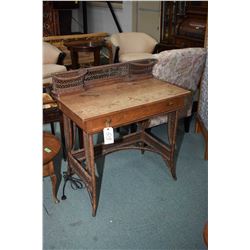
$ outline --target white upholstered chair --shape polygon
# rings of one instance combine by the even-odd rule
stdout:
[[[203,48],[187,48],[183,49],[179,49],[164,51],[153,56],[158,59],[158,63],[156,63],[153,69],[153,74],[155,78],[177,85],[186,89],[190,90],[192,94],[190,99],[187,99],[186,107],[179,114],[179,118],[183,118],[187,119],[185,127],[185,131],[188,132],[192,113],[193,98],[198,88],[199,83],[204,69],[206,59],[207,49]],[[162,115],[151,119],[150,122],[149,127],[157,126],[163,123],[167,123],[167,115]]]
[[[152,52],[153,54],[156,48],[157,42],[157,41],[146,33],[138,32],[125,32],[121,33],[118,33],[111,35],[110,40],[111,43],[113,48],[113,61],[114,63],[121,62],[125,62],[135,60],[145,59],[152,58]]]
[[[64,53],[56,47],[47,42],[43,42],[43,83],[52,83],[52,75],[55,73],[63,72],[67,70],[65,66],[59,64],[62,64],[65,56],[65,53]]]

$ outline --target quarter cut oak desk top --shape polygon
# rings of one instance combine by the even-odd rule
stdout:
[[[183,97],[189,95],[190,91],[184,89],[160,80],[153,78],[149,78],[147,79],[127,82],[125,81],[93,88],[76,93],[59,97],[58,99],[60,107],[66,115],[74,119],[77,124],[85,130],[93,133],[101,131],[106,125],[106,121],[109,120],[112,127],[116,127],[138,121],[154,115],[171,111],[172,108],[176,109],[179,106],[183,106]]]

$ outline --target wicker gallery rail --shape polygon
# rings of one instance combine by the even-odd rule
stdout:
[[[78,70],[74,70],[56,74],[54,76],[52,79],[53,87],[53,93],[57,96],[74,92],[85,89],[87,89],[112,83],[122,81],[130,81],[142,79],[151,78],[152,76],[152,69],[154,65],[157,61],[156,59],[143,59],[129,62],[98,66],[94,67],[86,68],[82,68]]]
[[[173,178],[176,179],[176,171],[174,159],[177,126],[178,120],[178,112],[185,107],[185,98],[190,95],[190,91],[181,88],[160,80],[153,78],[152,73],[152,68],[156,61],[151,60],[136,61],[95,67],[73,71],[54,76],[53,81],[53,90],[57,98],[59,107],[63,113],[68,165],[67,177],[76,173],[85,184],[90,197],[92,208],[92,215],[95,217],[100,193],[100,188],[97,184],[97,178],[101,178],[102,174],[96,176],[96,171],[99,173],[98,165],[95,169],[95,158],[120,150],[131,149],[139,150],[143,153],[146,151],[150,151],[160,154],[170,171]],[[140,125],[137,132],[115,138],[114,143],[108,144],[103,143],[95,145],[93,139],[94,134],[102,132],[104,128],[111,127],[116,128],[136,122]],[[160,114],[164,114],[168,115],[168,122],[166,131],[168,131],[168,143],[164,143],[158,138],[154,137],[146,131],[149,119]],[[76,126],[81,128],[83,132],[83,148],[79,148],[76,144]]]

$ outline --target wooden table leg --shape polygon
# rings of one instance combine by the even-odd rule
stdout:
[[[94,51],[94,66],[96,66],[100,65],[100,48],[96,48]]]
[[[80,67],[79,62],[78,52],[72,49],[70,51],[71,57],[72,67],[71,65],[72,69],[78,69]]]
[[[91,177],[91,181],[90,195],[92,206],[92,216],[95,216],[96,214],[97,204],[96,185],[95,166],[94,156],[94,152],[93,135],[90,135],[83,131],[84,143],[85,148],[86,164],[86,168],[88,172],[89,172]]]
[[[168,137],[170,149],[170,153],[169,166],[171,171],[172,177],[176,180],[177,180],[176,173],[176,168],[174,156],[175,150],[176,138],[176,134],[178,122],[178,111],[175,111],[168,114]]]

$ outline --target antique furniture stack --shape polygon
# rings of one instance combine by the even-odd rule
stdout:
[[[64,139],[62,114],[60,110],[58,109],[57,104],[50,94],[50,92],[52,85],[52,75],[56,73],[63,72],[67,71],[66,67],[63,65],[63,61],[65,54],[60,50],[58,48],[47,42],[43,42],[43,99],[43,124],[50,123],[52,132],[55,136],[55,132],[54,123],[59,121],[61,133],[61,139],[63,147],[63,153],[64,159],[66,159],[65,148],[65,144]]]
[[[86,34],[80,34],[57,36],[47,36],[43,38],[43,88],[45,93],[43,95],[43,124],[50,123],[51,125],[51,129],[53,134],[55,134],[54,123],[59,121],[61,133],[61,139],[63,150],[63,155],[64,159],[66,159],[63,123],[62,114],[60,110],[58,109],[56,101],[51,97],[50,93],[52,85],[52,75],[59,72],[64,72],[72,66],[72,60],[70,51],[65,45],[65,43],[82,43],[80,44],[89,43],[103,43],[104,39],[108,34],[104,32],[98,32],[100,33]],[[91,52],[85,52],[79,54],[77,61],[81,64],[92,63],[93,59],[93,56]],[[98,58],[94,56],[94,63],[98,65],[100,58],[100,54],[98,54]],[[73,59],[73,68],[78,66]],[[94,47],[89,46],[89,50]],[[99,53],[101,47],[98,47]]]

